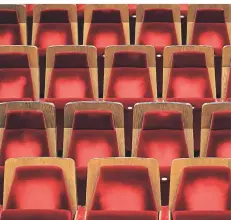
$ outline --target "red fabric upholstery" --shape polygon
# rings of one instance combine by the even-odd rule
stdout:
[[[132,211],[95,211],[91,210],[87,212],[86,220],[119,220],[117,219],[124,220],[158,220],[158,213],[155,211],[138,211],[140,212]]]
[[[158,53],[162,54],[165,46],[173,45],[177,45],[178,43],[177,39],[176,34],[175,26],[173,22],[173,17],[172,10],[168,9],[146,9],[144,13],[144,19],[142,24],[140,33],[141,33],[138,39],[138,44],[147,45],[152,45],[156,48],[156,53]]]
[[[85,205],[86,189],[87,167],[89,160],[93,158],[110,157],[115,157],[119,156],[118,146],[116,132],[114,126],[114,122],[112,116],[112,112],[108,111],[87,110],[85,111],[76,111],[74,117],[72,128],[73,128],[70,144],[69,146],[68,157],[74,159],[76,165],[78,189],[78,201],[80,205]]]
[[[218,166],[196,166],[194,167],[188,167],[184,168],[176,196],[174,211],[224,211],[231,210],[231,196],[230,185],[231,175],[230,168],[226,167]]]
[[[148,169],[144,167],[136,166],[131,166],[121,165],[119,166],[104,166],[100,168],[100,171],[92,201],[91,210],[96,210],[119,211],[156,211],[157,209],[151,185]]]
[[[168,111],[153,111],[151,112],[147,112],[144,116],[142,129],[139,135],[137,155],[139,157],[150,158],[154,158],[158,160],[160,166],[160,170],[161,182],[162,205],[168,205],[169,193],[169,184],[171,164],[173,159],[180,158],[188,158],[188,153],[186,141],[183,128],[183,124],[181,114],[180,112]]]
[[[43,209],[56,210],[58,209],[71,211],[71,205],[69,196],[62,169],[58,167],[52,166],[44,166],[40,165],[38,166],[29,166],[17,167],[15,171],[15,175],[10,189],[8,200],[6,205],[6,209]]]
[[[121,45],[126,44],[125,40],[125,36],[121,19],[120,11],[115,9],[97,9],[93,10],[91,23],[90,25],[86,43],[88,45],[92,45],[96,46],[100,55],[104,54],[104,50],[107,46],[112,45]],[[104,18],[106,17],[107,19]]]
[[[207,155],[209,157],[217,157],[230,158],[231,156],[231,111],[219,111],[213,113],[212,118],[208,142]]]
[[[40,157],[49,156],[50,154],[48,146],[48,140],[47,133],[45,129],[45,121],[44,117],[43,112],[36,110],[30,110],[20,111],[17,110],[13,111],[8,111],[6,115],[6,119],[2,142],[0,158],[0,165],[4,165],[5,161],[9,158],[24,157]]]
[[[1,205],[3,205],[3,194],[4,180],[4,167],[2,166],[0,166],[0,213],[1,211],[1,207],[2,209]]]
[[[209,220],[230,220],[231,218],[231,211],[176,211],[173,216],[173,220]]]
[[[0,22],[0,45],[18,45],[22,44],[21,33],[16,10],[9,10],[1,9],[0,12],[1,21]]]
[[[71,214],[69,211],[63,210],[35,210],[31,209],[33,210],[4,210],[2,213],[1,220],[16,220],[14,219],[21,220],[52,220],[50,219],[57,220],[70,220],[72,219]]]
[[[195,22],[193,31],[192,42],[189,44],[204,45],[209,45],[213,47],[216,55],[221,56],[223,46],[231,44],[230,43],[227,27],[225,21],[224,9],[197,9]]]

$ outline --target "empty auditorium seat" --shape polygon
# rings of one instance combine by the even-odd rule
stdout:
[[[63,210],[23,210],[17,209],[15,210],[5,210],[2,212],[1,219],[4,220],[16,220],[14,219],[21,220],[49,220],[53,219],[58,220],[72,220],[70,212]]]
[[[159,179],[159,175],[157,162],[153,159],[129,158],[110,158],[106,159],[95,159],[90,161],[88,167],[87,199],[86,209],[87,207],[87,219],[98,219],[100,215],[103,219],[110,216],[114,219],[118,218],[125,219],[131,219],[131,217],[135,215],[139,216],[138,219],[156,219],[159,211],[160,211],[160,191],[158,179]],[[141,218],[142,215],[145,218]]]
[[[0,166],[4,166],[5,162],[8,158],[27,157],[39,157],[56,156],[55,131],[56,128],[55,123],[55,111],[54,106],[48,103],[30,102],[12,102],[10,103],[4,103],[0,104],[1,114],[4,116],[1,121],[2,128],[1,133],[2,139],[1,143],[0,160]]]
[[[70,159],[52,158],[20,158],[16,159],[10,159],[6,161],[5,168],[5,175],[7,175],[7,181],[4,182],[4,209],[19,210],[25,210],[37,212],[43,210],[51,210],[56,211],[61,210],[65,210],[69,212],[73,215],[75,215],[77,206],[75,194],[76,194],[74,161]],[[46,215],[46,212],[42,213]],[[69,215],[67,212],[65,215]],[[25,211],[24,213],[29,213]]]
[[[230,161],[229,159],[209,158],[197,158],[193,159],[180,159],[174,160],[172,164],[171,177],[170,204],[170,209],[172,213],[173,219],[214,219],[213,216],[219,217],[218,219],[225,219],[231,214],[231,195],[230,186],[231,174],[229,165]]]
[[[104,82],[104,99],[106,100],[120,102],[124,105],[125,113],[124,111],[125,119],[125,145],[127,150],[131,151],[132,133],[132,122],[133,106],[138,102],[148,102],[156,100],[156,89],[155,66],[155,60],[152,59],[155,55],[155,49],[151,46],[137,46],[112,46],[106,48]]]
[[[124,137],[123,130],[124,132],[123,123],[123,106],[117,103],[101,102],[80,102],[76,103],[71,103],[66,105],[65,110],[65,126],[64,141],[65,139],[64,148],[64,157],[72,158],[75,162],[78,187],[78,201],[80,205],[85,205],[87,172],[87,165],[90,159],[95,158],[124,156]]]
[[[48,48],[47,53],[46,82],[45,80],[45,101],[54,103],[56,108],[56,118],[58,131],[57,140],[57,146],[59,150],[62,150],[63,142],[63,131],[64,109],[65,103],[84,100],[97,100],[98,96],[97,69],[97,64],[96,51],[95,47],[89,46],[57,46]]]
[[[122,45],[130,43],[129,34],[129,13],[127,5],[122,5],[119,4],[115,5],[85,5],[84,22],[84,45],[93,45],[97,48],[99,56],[104,54],[104,50],[107,46],[114,45]]]
[[[23,5],[1,5],[0,8],[0,14],[1,18],[0,23],[0,45],[27,45],[26,26],[26,7]]]
[[[39,81],[38,61],[37,52],[37,48],[29,46],[0,46],[0,102],[9,101],[20,101],[24,100],[26,101],[39,100],[39,87],[38,89]]]
[[[145,5],[141,4],[137,6],[136,31],[135,44],[147,45],[151,45],[155,47],[156,54],[157,80],[158,97],[161,97],[162,91],[163,65],[163,53],[164,47],[171,45],[176,45],[181,44],[181,31],[180,10],[179,5]]]
[[[231,66],[231,59],[230,61],[231,55],[231,46],[226,46],[223,48],[222,57],[222,71],[221,88],[221,97],[223,101],[231,101]]]
[[[216,103],[203,105],[202,113],[201,136],[201,156],[214,157],[231,158],[231,107],[231,103],[228,102],[224,103]]]
[[[230,38],[228,30],[228,26],[231,21],[230,16],[229,18],[230,5],[208,5],[189,5],[188,14],[187,44],[198,45],[208,45],[214,48],[215,55],[216,78],[217,96],[220,97],[221,79],[221,62],[222,48],[226,45],[230,45]]]
[[[77,15],[76,10],[76,5],[35,5],[33,13],[33,26],[32,41],[32,45],[39,47],[39,55],[40,77],[40,92],[41,92],[40,96],[43,97],[44,85],[45,78],[46,58],[46,50],[49,46],[60,45],[77,45],[78,43]]]
[[[157,159],[160,167],[161,187],[162,198],[161,201],[164,206],[168,205],[169,195],[170,173],[172,160],[179,158],[193,157],[193,136],[192,129],[193,125],[192,106],[188,104],[178,103],[140,103],[135,105],[134,110],[133,135],[133,141],[132,156]]]
[[[194,148],[197,152],[200,148],[200,136],[201,114],[201,109],[203,104],[209,102],[214,102],[216,97],[215,78],[214,74],[213,49],[208,46],[178,46],[176,47],[172,46],[170,47],[166,47],[164,53],[164,67],[163,90],[163,98],[165,101],[184,102],[192,104],[193,108],[194,124],[193,123],[194,131]]]

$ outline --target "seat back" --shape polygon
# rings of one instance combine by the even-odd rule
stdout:
[[[97,99],[98,95],[98,86],[97,67],[96,48],[89,46],[57,46],[48,48],[47,53],[46,76],[45,94],[45,98],[58,99],[67,99],[86,98]]]
[[[37,48],[29,46],[1,46],[0,49],[0,93],[0,100],[4,101],[19,100],[35,100],[39,98],[39,87],[38,89],[39,81],[37,49]]]
[[[69,45],[78,43],[77,32],[78,34],[77,27],[77,16],[76,9],[75,5],[35,5],[33,13],[33,26],[32,41],[32,45],[34,45],[41,49],[45,49],[53,45]]]
[[[231,57],[231,46],[226,46],[223,48],[222,57],[222,74],[221,91],[221,97],[223,101],[228,100],[228,102],[231,98],[231,63],[230,61]]]
[[[26,7],[23,5],[1,5],[0,8],[0,14],[1,18],[0,25],[0,45],[27,45],[26,16]]]
[[[107,46],[114,45],[121,45],[130,43],[129,28],[129,15],[128,6],[119,4],[113,5],[102,4],[100,5],[86,5],[84,13],[84,40],[83,38],[84,45],[94,45],[97,49],[99,54],[104,54],[104,50]],[[107,17],[107,19],[104,18]]]
[[[231,121],[231,104],[227,102],[225,103],[211,103],[203,105],[202,113],[201,136],[201,157],[217,157],[230,158],[231,154],[230,152],[231,150],[230,146],[231,142],[231,129],[230,125]]]
[[[180,9],[178,5],[143,5],[141,4],[137,6],[136,30],[135,44],[150,45],[154,46],[157,54],[163,54],[163,50],[165,46],[181,44],[181,32],[180,13]]]
[[[157,162],[153,159],[129,158],[110,158],[106,159],[97,159],[91,160],[88,166],[87,200],[86,206],[87,210],[124,211],[155,211],[159,212],[160,208],[160,188],[158,180],[159,179],[159,175]]]
[[[215,78],[213,56],[213,50],[211,47],[197,46],[172,46],[165,48],[164,54],[164,61],[163,84],[163,98],[166,99],[171,98],[191,100],[190,99],[216,98],[215,82]]]
[[[169,206],[170,210],[173,214],[179,211],[199,211],[203,212],[218,211],[225,211],[230,210],[231,206],[230,190],[230,180],[231,176],[230,167],[230,159],[208,158],[192,158],[190,159],[178,159],[173,161],[172,166],[171,172],[170,195],[170,199]]]
[[[110,46],[112,47],[107,47],[105,52],[106,56],[105,60],[104,79],[104,98],[116,98],[122,99],[127,98],[134,99],[141,99],[145,98],[154,99],[156,98],[156,74],[155,61],[153,58],[155,54],[154,48],[150,46]]]
[[[56,156],[56,135],[55,131],[56,127],[55,118],[55,110],[53,105],[48,103],[30,102],[12,102],[8,103],[4,103],[0,104],[0,110],[2,117],[0,118],[1,132],[0,163],[3,167],[5,162],[8,158],[25,157],[39,157]]]
[[[8,159],[5,165],[5,173],[7,176],[4,181],[4,203],[3,205],[4,209],[19,209],[26,210],[30,209],[39,210],[43,209],[50,210],[69,210],[73,215],[75,214],[77,202],[76,203],[75,172],[74,162],[70,159],[50,158],[22,158],[18,159]]]
[[[188,19],[187,40],[187,44],[202,45],[209,45],[213,47],[216,55],[221,56],[223,46],[230,44],[230,35],[228,31],[228,28],[230,21],[231,23],[230,5],[189,5],[188,14]]]

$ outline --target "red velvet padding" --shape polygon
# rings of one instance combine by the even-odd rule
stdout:
[[[154,211],[95,211],[91,210],[87,212],[86,220],[158,220],[158,212]]]
[[[3,195],[4,181],[4,166],[0,166],[0,206],[3,205]],[[0,213],[1,211],[1,206],[0,208]]]
[[[30,69],[26,68],[18,68],[20,69],[12,68],[6,68],[4,69],[0,69],[0,99],[6,99],[15,98],[19,99],[24,98],[30,98],[35,99],[33,89],[32,82],[31,73]]]
[[[19,24],[0,24],[0,45],[20,45],[22,44],[21,33],[20,29]]]
[[[213,112],[212,117],[212,119],[210,129],[213,130],[231,130],[231,111],[215,111],[217,112]]]
[[[36,37],[35,45],[40,48],[43,49],[45,49],[50,46],[55,45],[70,45],[74,44],[73,39],[71,28],[71,24],[67,23],[40,23],[38,26],[38,31]]]
[[[164,53],[163,52],[164,47],[171,45],[176,45],[178,44],[175,27],[174,23],[170,22],[146,22],[142,24],[139,38],[138,39],[138,44],[145,45],[151,45],[155,47],[156,51],[156,53],[160,54]]]
[[[208,69],[206,68],[172,68],[170,74],[169,82],[167,92],[167,98],[212,98],[212,91],[209,76]]]
[[[114,45],[122,45],[126,44],[125,39],[125,37],[122,23],[91,23],[89,29],[88,35],[86,43],[88,45],[93,45],[97,48],[98,52],[98,54],[104,54],[104,50],[107,46]]]
[[[10,190],[8,200],[6,204],[6,209],[45,209],[56,210],[58,209],[71,211],[72,209],[69,196],[62,169],[58,167],[46,165],[40,165],[36,166],[25,166],[16,168],[15,173],[12,184]]]
[[[22,210],[18,209],[20,210],[4,210],[2,213],[1,220],[43,220],[70,220],[72,219],[71,214],[69,211],[63,210],[41,210],[37,209],[27,210]]]
[[[52,70],[51,76],[48,93],[48,97],[51,98],[93,98],[92,84],[91,82],[89,69],[87,68],[57,68]]]
[[[224,211],[231,210],[231,191],[230,187],[231,175],[230,168],[221,166],[194,166],[190,167],[187,167],[183,170],[180,182],[176,196],[176,198],[173,210],[176,211],[182,211],[186,210],[191,211]]]
[[[173,215],[173,220],[230,220],[231,218],[231,211],[175,211]]]
[[[108,87],[107,98],[152,98],[153,96],[149,70],[148,68],[134,68],[124,67],[122,68],[112,68]]]
[[[139,166],[120,165],[118,166],[104,166],[100,168],[100,171],[92,201],[91,208],[92,210],[123,211],[156,211],[157,208],[152,189],[148,168],[143,167]]]
[[[0,67],[1,69],[6,68],[13,69],[17,68],[18,69],[24,68],[22,69],[28,69],[30,67],[29,62],[28,55],[27,53],[13,52],[7,52],[5,53],[1,53],[0,56]]]

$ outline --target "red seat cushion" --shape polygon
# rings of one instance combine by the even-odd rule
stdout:
[[[224,9],[197,9],[195,22],[193,30],[193,33],[192,40],[191,44],[202,45],[209,45],[213,47],[216,55],[221,56],[223,46],[231,44],[230,43],[227,27],[225,21]]]
[[[86,220],[109,220],[107,219],[114,220],[119,220],[117,219],[124,220],[158,220],[158,213],[155,211],[138,211],[140,212],[132,211],[110,211],[95,211],[91,210],[87,212]]]
[[[147,45],[152,45],[156,48],[156,53],[158,53],[162,54],[165,46],[173,45],[177,45],[178,43],[176,35],[175,24],[174,26],[172,10],[170,9],[146,9],[144,13],[144,19],[141,27],[140,34],[138,40],[138,44]]]
[[[231,218],[231,212],[229,211],[176,211],[178,212],[174,212],[173,219],[174,220],[210,220],[230,220]]]
[[[86,43],[88,45],[92,45],[96,46],[97,49],[99,54],[103,54],[106,47],[110,45],[121,45],[126,44],[125,39],[125,37],[123,27],[121,20],[121,18],[120,11],[115,9],[97,9],[93,10],[91,23],[90,25]],[[104,18],[107,17],[107,19]]]
[[[230,168],[221,166],[195,166],[184,168],[176,196],[174,211],[226,211],[231,209],[230,186],[231,175]]]
[[[157,209],[153,193],[150,179],[148,169],[144,167],[136,166],[121,165],[119,166],[104,166],[100,168],[100,171],[92,201],[91,208],[92,210],[123,211],[156,211]]]
[[[4,220],[16,220],[14,219],[21,220],[52,220],[50,219],[59,220],[70,220],[72,219],[71,214],[69,211],[63,210],[4,210],[2,213],[1,219]]]
[[[231,111],[218,111],[213,113],[212,118],[210,130],[208,145],[207,154],[208,157],[217,157],[230,158],[231,156]]]
[[[8,200],[6,205],[6,209],[46,209],[56,210],[58,209],[71,211],[71,205],[69,196],[62,169],[58,167],[52,166],[46,165],[48,166],[37,165],[39,166],[25,166],[16,168],[14,178],[10,190]]]

